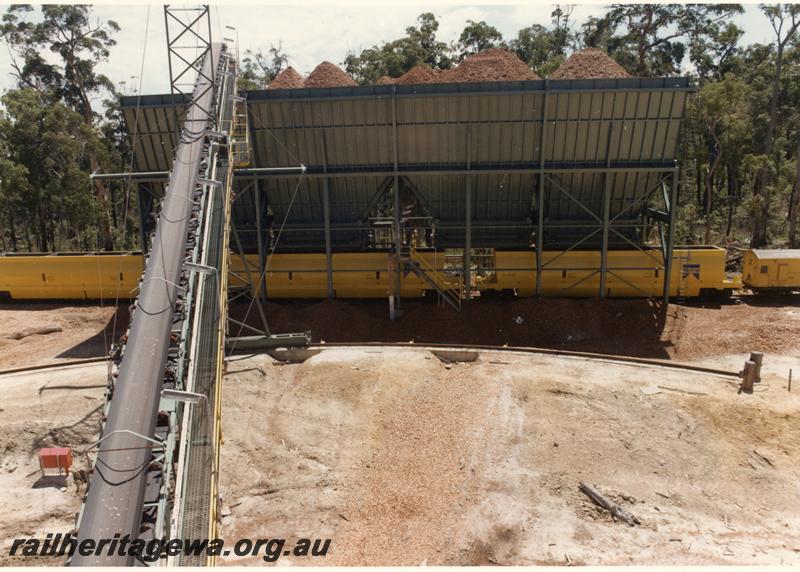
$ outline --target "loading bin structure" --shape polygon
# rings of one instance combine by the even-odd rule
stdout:
[[[335,274],[373,269],[359,268],[358,255],[385,253],[388,263],[382,266],[400,293],[403,251],[413,241],[421,252],[458,252],[461,262],[448,268],[469,285],[475,257],[489,252],[532,253],[532,263],[512,268],[495,267],[496,272],[530,273],[537,294],[548,272],[579,271],[575,283],[565,284],[564,292],[590,279],[598,282],[597,295],[606,296],[610,277],[635,287],[629,273],[650,272],[662,282],[664,300],[669,297],[678,173],[675,158],[687,95],[693,90],[687,78],[582,79],[267,90],[245,92],[251,162],[236,172],[232,246],[237,253],[249,255],[254,267],[249,275],[264,278],[270,256],[282,257],[281,273],[324,273],[329,297],[335,296]],[[183,101],[173,94],[123,97],[122,110],[134,149],[145,250],[147,229],[152,227],[152,201],[159,196],[175,143],[176,110]],[[642,251],[647,264],[630,266],[609,264],[609,252]],[[590,268],[564,267],[567,252],[596,252],[597,263]],[[312,254],[322,261],[319,266],[302,263]],[[281,168],[305,166],[303,174]]]

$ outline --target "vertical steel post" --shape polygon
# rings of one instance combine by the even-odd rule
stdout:
[[[665,305],[669,302],[671,278],[672,266],[675,218],[677,205],[679,168],[675,167],[672,172],[672,183],[669,204],[667,205],[669,220],[669,226],[667,234],[666,257],[664,265],[663,301]]]
[[[334,299],[334,294],[332,260],[331,228],[330,217],[329,178],[323,179],[323,207],[324,223],[325,245],[326,263],[327,285],[327,293],[328,299]]]
[[[399,158],[397,124],[396,86],[392,86],[392,118],[393,140],[393,164],[394,218],[393,222],[395,238],[395,311],[400,313],[401,303],[401,280],[402,264],[401,260],[402,250],[402,242],[400,218],[401,214],[401,208],[398,167]]]
[[[234,238],[240,259],[242,261],[248,281],[251,293],[255,290],[252,278],[252,274],[249,263],[243,248],[241,242],[236,225],[231,220],[231,234]],[[253,298],[262,321],[263,331],[264,335],[270,335],[270,331],[264,310],[257,295]]]
[[[267,286],[265,272],[266,266],[263,239],[263,230],[261,227],[261,180],[255,177],[253,192],[256,195],[254,201],[256,213],[257,246],[259,259],[259,279],[256,287],[263,297],[265,304],[268,298]],[[253,156],[256,160],[260,156],[256,137],[255,127],[256,122],[261,125],[261,120],[254,115],[254,107],[248,105],[245,110],[248,115],[247,125]]]
[[[602,224],[602,243],[601,254],[600,277],[600,297],[605,299],[607,292],[608,250],[610,218],[610,205],[611,183],[613,175],[610,171],[606,171],[604,175],[603,209]],[[610,170],[611,162],[611,144],[613,136],[614,124],[609,121],[609,129],[606,154],[606,167]]]
[[[330,220],[330,198],[329,177],[323,178],[323,208],[325,249],[326,259],[327,291],[327,295],[330,300],[334,299],[333,273],[332,262],[331,225]],[[323,152],[322,155],[324,172],[327,173],[327,150],[325,140],[324,131],[321,139]]]
[[[545,178],[544,167],[546,156],[546,148],[547,120],[549,79],[545,79],[545,91],[543,95],[542,122],[540,134],[539,182],[537,196],[537,228],[536,251],[536,294],[541,296],[542,283],[543,247],[544,211],[544,196]]]
[[[466,300],[471,300],[471,261],[472,239],[472,176],[467,173],[466,178],[465,201],[465,244],[463,260],[464,269],[462,274],[465,288]],[[471,131],[468,125],[467,130],[467,158],[466,165],[468,171],[471,165],[470,157],[471,149]]]
[[[600,271],[600,298],[606,298],[606,290],[608,259],[609,225],[611,180],[612,175],[606,171],[604,176],[605,180],[603,198],[603,212],[602,223],[603,227],[602,234],[601,260]]]
[[[261,215],[261,188],[260,181],[256,179],[254,189],[254,199],[256,215],[257,246],[259,259],[259,279],[257,288],[265,303],[267,302],[266,269],[266,264],[263,240],[262,220]]]

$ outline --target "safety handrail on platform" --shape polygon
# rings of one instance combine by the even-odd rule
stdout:
[[[412,245],[404,248],[402,252],[405,259],[406,267],[429,284],[437,293],[443,301],[458,311],[460,311],[464,292],[464,287],[461,280],[454,280],[450,278],[442,271],[430,265],[424,257]]]

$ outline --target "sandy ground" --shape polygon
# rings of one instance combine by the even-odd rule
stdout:
[[[26,537],[44,538],[47,533],[66,533],[74,528],[76,515],[80,508],[81,496],[72,477],[65,479],[41,477],[36,453],[40,447],[65,446],[74,448],[74,469],[87,468],[87,456],[79,453],[98,440],[107,372],[104,364],[86,366],[75,366],[42,372],[6,375],[0,377],[3,397],[0,407],[0,504],[3,508],[0,523],[0,565],[61,565],[63,560],[52,558],[25,559],[8,557],[8,552],[12,539]]]
[[[766,357],[764,380],[753,395],[737,395],[735,381],[707,375],[570,358],[483,352],[476,363],[447,366],[423,350],[327,349],[300,365],[279,365],[266,355],[231,361],[225,387],[224,438],[222,461],[223,537],[229,538],[332,538],[331,554],[323,561],[286,558],[278,562],[370,565],[465,564],[800,564],[800,497],[796,494],[800,448],[800,392],[787,393],[782,363],[772,370]],[[577,488],[580,481],[591,483],[637,516],[642,526],[629,527],[597,509]],[[225,564],[258,564],[260,559],[230,559]]]
[[[106,355],[108,345],[113,342],[114,306],[84,305],[69,305],[46,303],[0,303],[0,369],[5,369],[79,359]],[[12,338],[28,329],[42,327],[62,328],[60,332],[30,335],[18,340]],[[119,335],[127,328],[128,313],[126,304],[118,314],[116,326]]]
[[[765,351],[765,380],[753,396],[737,395],[734,385],[723,378],[584,360],[485,353],[477,363],[446,366],[422,350],[327,350],[301,365],[276,365],[267,356],[231,360],[225,391],[222,487],[224,537],[332,537],[332,554],[319,564],[567,564],[800,564],[799,427],[795,421],[800,407],[800,313],[796,299],[782,297],[718,305],[672,304],[665,311],[643,300],[481,302],[461,315],[426,304],[409,305],[403,321],[388,323],[383,306],[345,302],[270,306],[275,331],[299,331],[314,318],[315,337],[337,342],[335,335],[371,339],[521,344],[677,359],[737,371],[750,350]],[[5,517],[0,526],[0,564],[11,563],[5,555],[9,538],[71,530],[80,501],[73,482],[40,480],[35,452],[40,446],[65,445],[81,450],[96,440],[106,372],[104,365],[0,376],[4,398],[0,408],[0,497]],[[114,309],[80,305],[0,304],[0,369],[104,355],[114,321]],[[576,488],[581,479],[591,483],[640,517],[643,526],[630,528],[597,511]],[[13,335],[28,328],[55,325],[63,331],[14,339]],[[118,333],[126,328],[126,307],[117,316]],[[786,393],[788,370],[794,370],[795,390]],[[408,337],[416,321],[419,332]]]

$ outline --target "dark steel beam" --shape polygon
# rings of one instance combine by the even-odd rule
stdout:
[[[257,245],[259,260],[259,268],[260,274],[257,289],[257,297],[260,295],[265,304],[267,301],[266,271],[266,259],[264,243],[264,235],[262,225],[261,186],[257,180],[254,190],[254,198],[257,240]]]
[[[256,215],[257,239],[257,244],[259,259],[259,279],[256,286],[255,298],[256,302],[260,304],[262,299],[266,305],[268,299],[268,295],[266,281],[266,268],[261,215],[261,186],[260,181],[256,178],[253,190]],[[251,144],[251,149],[253,157],[258,157],[258,151],[257,142],[254,135],[254,113],[249,103],[246,107],[247,116],[247,127]]]
[[[397,125],[397,111],[396,86],[392,86],[392,126],[393,148],[393,172],[394,212],[393,224],[395,235],[395,282],[394,286],[395,300],[395,312],[399,317],[401,308],[402,248],[401,209],[398,166],[399,162],[399,155]]]
[[[600,274],[600,298],[606,298],[606,288],[608,261],[609,229],[610,200],[611,190],[611,176],[606,173],[603,195],[602,237]]]
[[[539,170],[539,183],[537,193],[537,227],[536,250],[536,294],[541,296],[542,282],[542,277],[541,273],[544,232],[544,203],[545,181],[545,171]],[[549,80],[545,80],[543,98],[542,117],[540,137],[540,148],[539,165],[544,165],[546,161],[546,155],[548,103]]]
[[[602,240],[601,255],[600,278],[600,297],[605,299],[607,293],[608,254],[609,238],[610,216],[610,200],[612,188],[611,183],[613,174],[606,172],[604,176],[603,206],[602,221]],[[610,166],[611,146],[614,130],[614,123],[609,121],[609,129],[606,152],[607,152],[607,165]]]
[[[334,299],[332,252],[330,208],[330,197],[329,178],[323,179],[323,211],[326,263],[327,285],[327,295],[329,300]],[[324,130],[321,139],[323,153],[322,154],[325,169],[327,172],[327,148]]]
[[[257,273],[260,278],[261,272],[257,270],[250,270],[250,265],[244,252],[236,225],[231,223],[231,233],[236,243],[238,251],[238,255],[244,266],[250,289],[250,293],[260,315],[265,334],[269,335],[271,333],[268,324],[264,310],[257,293],[256,288],[251,276],[252,273]]]
[[[547,167],[541,168],[537,166],[512,166],[498,167],[491,164],[473,164],[469,170],[461,166],[432,166],[428,168],[402,168],[398,166],[397,172],[393,167],[378,166],[341,170],[329,170],[325,172],[319,167],[306,166],[305,178],[314,178],[363,177],[367,176],[392,177],[396,172],[400,175],[412,176],[425,175],[469,175],[520,174],[601,174],[609,172],[652,173],[670,173],[674,168],[674,162],[661,165],[606,165],[591,166],[579,165],[571,166]],[[288,172],[284,169],[275,172],[265,173],[254,173],[250,170],[243,169],[235,172],[238,177],[245,178],[298,178],[300,174]]]
[[[524,174],[600,174],[608,172],[619,173],[627,172],[634,173],[671,173],[674,168],[674,161],[667,165],[637,165],[633,164],[604,166],[587,166],[583,165],[554,167],[522,166],[499,167],[483,164],[473,164],[470,169],[458,166],[435,166],[423,169],[417,168],[397,169],[378,166],[332,171],[319,167],[307,167],[246,168],[233,171],[237,179],[297,178],[302,175],[308,178],[333,178],[366,176],[391,177],[396,173],[407,176],[430,175],[463,175]],[[146,182],[165,182],[169,176],[169,171],[154,171],[150,172],[116,173],[96,173],[89,176],[91,180],[129,179]]]
[[[463,270],[462,274],[466,298],[467,301],[471,300],[471,276],[472,242],[472,177],[468,175],[466,178],[465,199],[465,245],[463,255]],[[466,162],[468,171],[471,163],[471,131],[468,126],[467,131],[467,151]]]
[[[666,209],[669,214],[669,223],[667,235],[666,253],[664,276],[663,297],[664,305],[668,304],[670,295],[670,285],[673,262],[673,248],[675,224],[675,220],[678,198],[678,190],[679,170],[676,166],[672,173],[672,181],[670,199]]]

